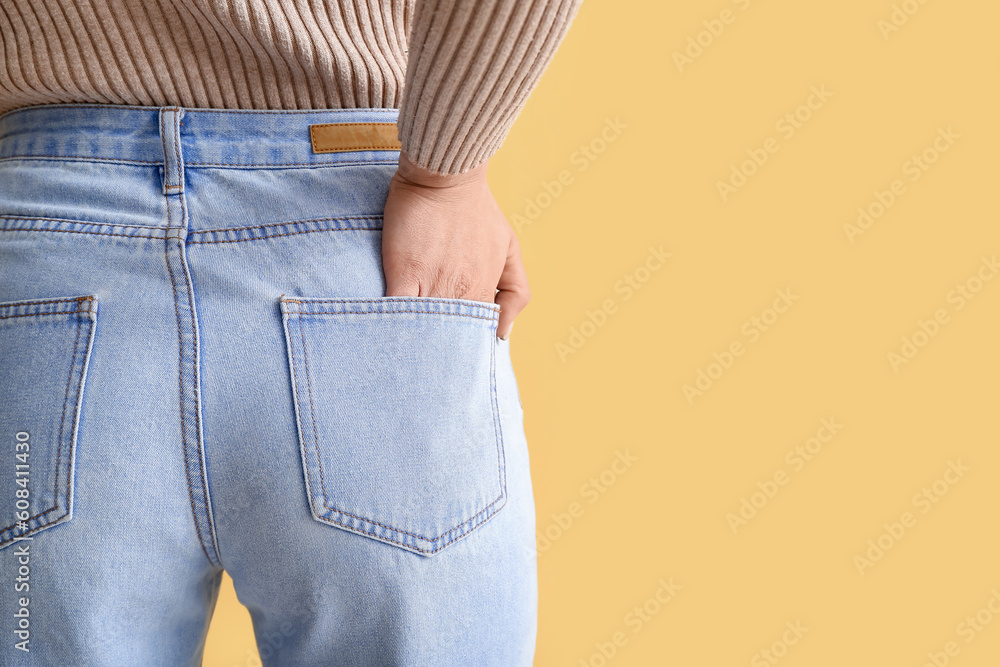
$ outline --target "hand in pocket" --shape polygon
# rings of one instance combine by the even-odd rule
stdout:
[[[497,330],[500,338],[507,339],[515,317],[530,301],[530,293],[518,241],[490,190],[486,177],[487,162],[463,174],[435,174],[415,165],[401,151],[398,170],[391,180],[384,212],[382,243],[383,266],[386,280],[386,296],[421,296],[466,299],[498,304],[501,308]]]

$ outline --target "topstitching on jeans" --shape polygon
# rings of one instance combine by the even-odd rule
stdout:
[[[221,163],[199,162],[189,161],[185,162],[185,166],[212,166],[237,168],[244,167],[277,167],[294,166],[317,167],[341,167],[363,165],[386,164],[397,164],[399,159],[379,160],[366,160],[346,158],[341,158],[337,160],[309,162],[277,163],[269,163],[265,162],[257,163]],[[345,155],[344,153],[336,154],[341,156]]]
[[[199,234],[217,232],[225,232],[262,229],[270,227],[276,227],[284,225],[298,224],[312,222],[322,222],[344,220],[381,220],[383,216],[379,214],[372,214],[369,215],[334,216],[330,217],[312,218],[272,223],[266,223],[261,225],[221,228],[201,229],[190,232],[193,234]],[[352,227],[343,229],[370,229],[368,228],[361,228]]]
[[[70,392],[70,388],[76,366],[76,360],[79,349],[79,341],[84,322],[83,318],[78,318],[72,358],[64,396],[64,402],[62,408],[59,433],[57,441],[56,478],[53,494],[56,499],[56,505],[31,517],[26,521],[30,521],[58,510],[58,473],[61,462],[61,453],[66,412]],[[65,496],[67,503],[64,513],[30,530],[24,532],[18,538],[37,532],[67,516],[70,510],[68,504],[72,474],[72,467],[66,472],[66,487]],[[75,432],[80,406],[78,401],[74,411],[71,434]],[[59,311],[70,313],[85,312],[80,307],[85,299],[76,299],[78,306],[77,311]],[[83,383],[84,375],[81,369],[77,391],[78,397]],[[0,543],[0,548],[17,538],[13,537]],[[35,302],[36,305],[44,303],[53,303],[59,300]],[[32,315],[38,316],[57,313],[33,313]],[[87,325],[92,327],[92,323],[88,318]]]
[[[186,427],[187,419],[185,409],[185,393],[183,383],[183,341],[177,285],[173,270],[170,265],[169,254],[169,239],[166,239],[164,245],[164,258],[167,265],[167,271],[170,277],[173,291],[178,334],[178,382],[180,398],[181,433],[182,441],[182,449],[184,453],[185,470],[189,492],[189,498],[198,539],[204,554],[211,564],[216,564],[208,553],[201,531],[193,496],[194,494],[190,476],[189,458],[187,454],[186,437]]]
[[[197,317],[194,310],[194,297],[184,251],[184,240],[169,234],[178,229],[187,231],[188,220],[186,206],[186,195],[181,187],[178,192],[166,191],[166,234],[164,240],[164,262],[171,282],[178,336],[178,380],[181,433],[181,443],[192,514],[199,543],[209,563],[215,566],[221,562],[213,531],[213,522],[208,495],[208,487],[203,464],[198,385],[198,352]],[[192,408],[187,405],[184,378],[184,338],[182,321],[180,313],[180,290],[177,278],[183,278],[186,298],[189,307],[191,343],[193,348],[193,365],[195,432],[193,437],[199,457],[198,463],[206,512],[208,538],[215,558],[209,554],[201,527],[201,520],[195,503],[189,456],[189,412]],[[170,117],[171,128],[174,138],[171,156],[166,140],[165,112],[175,107],[161,108],[159,116],[161,141],[163,149],[163,183],[168,186],[171,176],[183,177],[182,167],[178,167],[177,174],[170,174],[170,158],[183,165],[183,157],[177,138],[179,134],[175,125],[179,120],[174,114]],[[175,277],[175,263],[171,259],[171,239],[177,240],[176,255],[182,270],[182,275]],[[178,226],[173,226],[172,204],[180,203],[180,217]],[[174,197],[179,198],[180,202],[171,202]]]
[[[182,255],[182,265],[188,296],[189,311],[192,324],[192,333],[194,356],[194,374],[193,387],[195,399],[195,420],[199,459],[198,463],[201,474],[203,495],[208,524],[207,528],[214,552],[218,561],[221,565],[221,556],[219,552],[215,534],[215,525],[204,458],[204,443],[202,439],[203,429],[201,421],[201,411],[199,407],[201,402],[200,387],[200,339],[197,324],[197,315],[195,311],[195,298],[191,276],[186,258]],[[186,227],[187,221],[186,196],[182,193],[180,197],[182,212],[182,223]]]
[[[503,484],[503,471],[501,465],[502,452],[499,439],[500,434],[497,430],[497,404],[495,398],[494,350],[496,346],[491,346],[491,403],[497,458],[498,476],[500,487],[500,495],[484,508],[462,523],[436,538],[428,537],[383,524],[372,519],[358,516],[331,506],[327,500],[322,459],[319,450],[319,439],[312,390],[301,310],[298,314],[300,335],[302,340],[303,369],[305,369],[314,436],[313,441],[319,469],[323,501],[323,506],[328,510],[388,529],[394,532],[408,535],[432,543],[460,530],[474,521],[506,497]],[[325,520],[398,544],[416,549],[425,553],[434,553],[483,525],[485,521],[443,543],[436,549],[424,549],[418,546],[401,542],[358,527],[349,525],[332,517],[324,517]],[[291,347],[293,376],[296,356],[293,344]],[[307,480],[309,475],[308,456],[304,458]],[[424,313],[424,311],[411,311]],[[318,313],[306,313],[312,315]]]
[[[13,160],[38,159],[54,158],[62,160],[73,161],[106,163],[104,162],[131,164],[129,163],[148,164],[161,164],[161,161],[153,160],[145,160],[122,158],[106,158],[91,156],[61,155],[25,154],[20,154],[4,157],[0,157],[0,161]]]
[[[207,162],[185,161],[185,167],[260,168],[309,167],[340,167],[387,164],[397,164],[399,159],[390,159],[384,160],[352,158],[346,153],[321,154],[335,156],[330,159],[324,160],[319,158],[312,162]],[[0,162],[10,160],[27,160],[31,159],[44,160],[57,160],[99,164],[108,163],[147,165],[162,165],[162,160],[148,160],[91,156],[39,154],[27,153],[0,157]]]
[[[381,220],[381,216],[343,216],[341,217],[317,218],[270,223],[254,226],[247,226],[189,231],[186,240],[188,245],[206,243],[222,243],[259,240],[307,232],[368,231],[381,231],[381,225],[341,226],[320,227],[281,234],[270,233],[274,230],[305,224],[356,220],[361,222]],[[56,229],[46,226],[0,227],[0,232],[8,231],[77,233],[134,238],[163,238],[171,227],[151,225],[132,225],[107,222],[33,216],[18,216],[0,215],[0,220],[23,221],[41,221],[93,228],[104,228],[130,230],[137,230],[133,233],[120,233],[101,231],[90,229]],[[225,234],[235,232],[239,234],[258,231],[266,232],[260,236],[208,240],[197,240],[201,235]],[[145,229],[148,233],[139,232]]]

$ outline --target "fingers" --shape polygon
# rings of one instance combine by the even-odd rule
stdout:
[[[386,285],[385,296],[420,296],[420,268],[401,259],[398,254],[389,247],[387,240],[389,235],[384,232],[382,252],[383,269]]]
[[[401,261],[383,260],[383,267],[386,283],[386,296],[403,296],[438,297],[473,300],[490,303],[494,301],[495,288],[476,283],[477,278],[482,283],[482,276],[476,276],[472,270],[465,271],[443,267],[434,272],[426,265],[413,261]]]
[[[387,264],[384,269],[386,284],[385,296],[404,296],[411,297],[420,296],[420,286],[419,281],[411,277],[408,272],[402,272]]]
[[[497,331],[500,339],[507,340],[515,318],[527,305],[530,300],[530,292],[526,273],[522,260],[518,241],[515,235],[511,233],[507,259],[497,287],[498,291],[494,301],[501,307]]]

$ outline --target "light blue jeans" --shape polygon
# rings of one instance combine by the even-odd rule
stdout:
[[[25,107],[0,117],[0,665],[199,666],[224,569],[252,618],[261,661],[266,665],[530,666],[535,648],[537,597],[534,506],[521,407],[507,342],[496,339],[497,305],[459,299],[386,297],[380,250],[383,207],[399,153],[391,150],[312,151],[311,124],[395,122],[397,109],[264,111],[74,104]],[[249,654],[240,665],[260,664]]]

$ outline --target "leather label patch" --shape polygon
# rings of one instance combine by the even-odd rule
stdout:
[[[397,134],[397,124],[393,122],[370,122],[366,123],[334,123],[309,125],[313,152],[320,153],[373,150],[400,150],[401,146]]]

